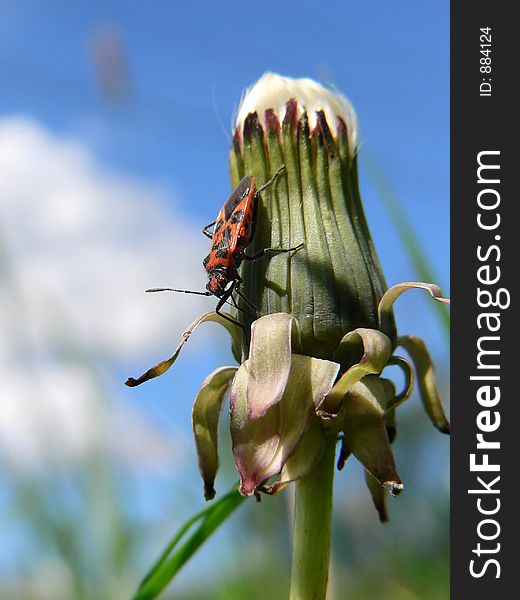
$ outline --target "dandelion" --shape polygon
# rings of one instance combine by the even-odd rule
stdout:
[[[299,249],[295,252],[268,254],[259,261],[244,261],[240,269],[240,295],[235,298],[232,314],[225,316],[212,312],[204,314],[185,331],[173,356],[126,384],[136,385],[165,372],[173,363],[195,327],[208,320],[220,322],[231,335],[234,355],[240,365],[219,367],[203,383],[193,405],[193,428],[206,500],[215,497],[214,483],[218,468],[218,428],[224,402],[230,389],[231,438],[235,463],[240,476],[240,491],[242,495],[276,494],[293,481],[297,482],[291,598],[324,598],[327,580],[335,448],[340,441],[339,469],[351,454],[365,467],[369,489],[381,520],[386,520],[385,489],[396,496],[403,488],[392,454],[396,408],[409,397],[416,379],[428,417],[441,432],[449,433],[449,425],[441,402],[431,358],[423,341],[412,335],[398,336],[392,306],[401,294],[413,288],[427,291],[435,301],[447,303],[438,287],[430,283],[406,282],[387,288],[365,218],[358,187],[356,117],[347,99],[309,79],[291,79],[267,72],[244,96],[238,112],[230,157],[231,179],[234,188],[248,174],[259,188],[281,170],[280,176],[259,195],[253,236],[246,253],[253,256],[266,248]],[[405,376],[405,387],[397,394],[393,383],[382,375],[386,366],[400,366]],[[402,347],[409,358],[394,354]]]

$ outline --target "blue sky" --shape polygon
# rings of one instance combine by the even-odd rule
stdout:
[[[413,2],[374,3],[354,2],[228,2],[196,4],[184,2],[131,3],[113,0],[106,2],[3,2],[0,29],[0,113],[28,113],[55,132],[81,139],[104,165],[176,190],[177,209],[199,225],[210,221],[229,192],[227,157],[229,124],[243,89],[268,69],[292,76],[310,76],[333,84],[351,100],[359,115],[361,150],[376,156],[406,207],[409,218],[420,235],[445,289],[448,285],[449,95],[449,3],[441,2],[426,5]],[[118,106],[102,101],[93,68],[92,47],[105,31],[115,32],[120,39],[129,76],[129,97]],[[369,174],[362,170],[361,184],[369,220],[389,282],[413,278],[413,273],[373,189]]]
[[[51,140],[75,143],[95,166],[92,173],[139,188],[133,208],[142,226],[128,224],[120,250],[136,261],[129,248],[141,248],[151,262],[161,263],[153,275],[165,279],[149,281],[146,267],[114,272],[109,279],[132,281],[114,301],[115,307],[132,302],[128,297],[151,285],[204,286],[202,263],[206,240],[196,231],[213,219],[230,190],[227,163],[230,123],[243,90],[267,70],[295,77],[309,76],[336,87],[349,98],[357,111],[360,131],[361,190],[369,222],[389,284],[418,278],[378,195],[363,156],[374,157],[386,173],[428,255],[444,291],[449,292],[449,2],[325,2],[204,2],[178,1],[130,2],[111,0],[85,2],[5,0],[0,1],[0,119],[27,118]],[[147,402],[151,420],[168,429],[173,421],[186,421],[183,434],[188,440],[189,404],[202,378],[230,355],[213,336],[194,342],[176,376],[176,393],[184,399],[171,408],[172,380],[152,382],[146,390],[123,390],[118,382],[168,354],[190,316],[196,316],[200,304],[186,305],[186,299],[170,298],[146,298],[135,336],[143,345],[142,353],[133,341],[131,317],[118,347],[97,346],[100,359],[110,358],[105,376],[111,389],[123,401],[141,407]],[[424,336],[433,347],[441,367],[447,368],[446,341],[429,302],[417,293],[402,301],[397,313],[400,330]],[[124,74],[123,97],[116,102],[101,93],[95,62],[96,48],[106,48],[106,38],[119,40]],[[103,209],[103,184],[90,191],[98,199],[96,223],[117,222],[114,206]],[[161,230],[155,239],[162,254],[154,255],[152,226]],[[182,256],[174,240],[167,246],[169,233],[182,241]],[[148,220],[144,204],[148,194],[153,215]],[[147,311],[152,334],[145,335]],[[196,477],[194,458],[188,466]],[[125,211],[124,203],[117,203],[117,210]]]

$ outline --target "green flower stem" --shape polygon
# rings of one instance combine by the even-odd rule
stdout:
[[[334,468],[335,458],[335,440],[329,440],[328,445],[320,461],[308,475],[296,482],[296,490],[292,569],[290,595],[289,600],[325,600],[327,588],[330,550]]]

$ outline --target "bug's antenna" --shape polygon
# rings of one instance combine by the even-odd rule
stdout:
[[[167,291],[185,293],[197,295],[208,296],[214,295],[208,291],[204,292],[198,291],[185,290],[169,288],[151,288],[144,291],[150,293]],[[240,312],[250,317],[255,317],[237,305],[237,304],[232,296],[232,303],[226,300],[226,304],[233,306]]]
[[[215,84],[214,82],[211,89],[212,95],[212,99],[214,112],[221,129],[225,136],[229,144],[231,144],[231,140],[228,131],[224,126],[221,117],[218,107],[217,102],[215,88]]]
[[[151,293],[156,292],[160,292],[167,291],[184,293],[198,295],[206,296],[210,296],[214,294],[208,291],[203,292],[199,291],[195,291],[182,289],[164,288],[152,288],[144,290]]]

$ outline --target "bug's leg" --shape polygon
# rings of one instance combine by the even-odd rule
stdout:
[[[256,317],[250,313],[239,306],[238,305],[234,296],[232,295],[231,294],[230,299],[231,301],[227,300],[227,304],[234,306],[237,310],[238,311],[251,318],[255,319]],[[237,291],[235,288],[235,292]]]
[[[242,287],[243,281],[241,277],[237,274],[236,284],[235,282],[234,290],[254,312],[254,318],[258,318],[258,308],[242,291]],[[253,315],[248,315],[251,316]]]
[[[260,193],[268,187],[272,185],[276,180],[279,176],[284,169],[285,171],[285,164],[283,164],[270,179],[259,188],[256,192],[256,195]]]
[[[258,252],[251,256],[244,254],[243,257],[245,260],[254,261],[258,260],[264,256],[268,253],[274,254],[285,253],[299,250],[304,247],[304,243],[303,243],[291,248],[266,248]]]
[[[246,315],[254,320],[258,317],[258,310],[256,306],[241,292],[238,285],[235,290],[238,296],[244,300],[244,301],[254,312],[253,314],[239,307],[235,300],[233,296],[232,297],[233,303],[237,309],[239,311]]]
[[[250,301],[247,297],[241,290],[239,285],[237,285],[235,290],[238,296],[254,311],[253,315],[246,313],[249,316],[255,319],[258,318],[258,308],[254,303]]]
[[[234,324],[239,326],[243,331],[246,336],[246,331],[244,327],[241,323],[234,319],[232,317],[221,312],[221,310],[225,303],[231,298],[233,301],[232,294],[236,286],[236,282],[234,282],[223,296],[219,300],[215,309],[215,312],[225,319]]]
[[[202,233],[207,237],[211,239],[213,238],[213,232],[209,231],[209,229],[215,225],[216,221],[213,221],[213,222],[207,225],[203,228]]]
[[[282,165],[271,178],[256,190],[255,195],[258,195],[275,182],[280,176],[281,172],[285,170],[285,165]]]

